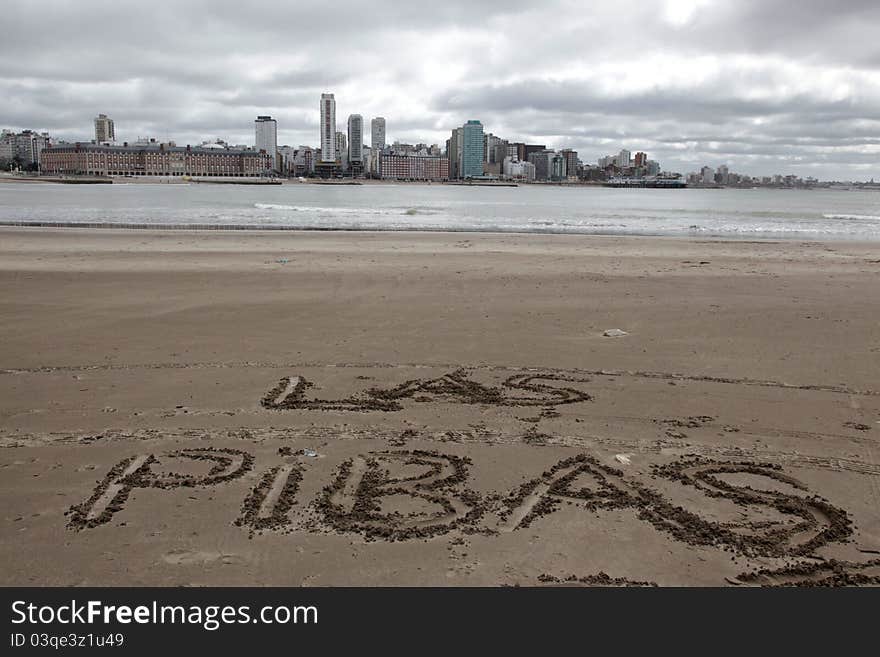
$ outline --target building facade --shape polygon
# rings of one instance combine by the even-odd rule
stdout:
[[[335,144],[336,150],[335,157],[335,161],[344,165],[347,163],[348,154],[347,147],[347,142],[345,132],[337,131],[335,138]],[[345,165],[343,168],[347,168]]]
[[[309,176],[313,174],[315,170],[316,153],[314,149],[308,146],[300,145],[298,149],[294,152],[291,174],[296,176],[303,177]]]
[[[476,120],[469,120],[463,127],[463,137],[461,161],[461,178],[467,178],[480,177],[484,175],[483,165],[484,159],[484,154],[483,127],[480,121]]]
[[[449,179],[449,159],[442,156],[397,153],[387,148],[378,155],[379,170],[379,177],[383,179],[399,180],[442,181]]]
[[[359,114],[353,114],[348,117],[348,158],[350,167],[362,167],[364,159],[363,154],[363,117]]]
[[[255,121],[255,150],[267,153],[274,161],[277,151],[277,122],[270,116],[258,116]]]
[[[566,170],[566,174],[568,178],[576,177],[578,174],[579,160],[577,152],[571,149],[562,149],[559,153],[565,160]]]
[[[50,145],[50,138],[48,132],[38,133],[28,129],[18,133],[8,130],[4,130],[0,135],[0,166],[6,166],[12,164],[27,168],[33,168],[39,165],[41,152]]]
[[[376,117],[371,120],[371,141],[370,145],[373,151],[377,152],[386,147],[386,121],[384,117]]]
[[[333,163],[336,162],[336,154],[337,150],[336,137],[336,106],[334,94],[330,93],[323,93],[321,96],[320,107],[320,138],[321,162]]]
[[[535,165],[529,162],[524,162],[512,156],[509,156],[503,159],[503,173],[504,177],[515,180],[534,181],[535,177]]]
[[[561,153],[554,153],[550,156],[549,163],[549,177],[551,181],[558,182],[565,181],[568,175],[567,162],[565,156]]]
[[[528,161],[535,166],[535,180],[540,181],[546,181],[550,179],[551,173],[551,163],[552,159],[555,154],[552,150],[546,149],[539,151],[530,153],[528,157]]]
[[[462,177],[461,172],[461,161],[463,145],[463,128],[459,127],[452,130],[452,134],[446,144],[446,148],[450,178],[454,179],[458,179]]]
[[[60,175],[135,176],[262,177],[271,171],[274,161],[268,154],[250,150],[238,150],[157,144],[146,146],[111,146],[100,144],[69,144],[65,143],[43,149],[41,156],[41,168],[44,173]]]
[[[94,119],[95,133],[95,141],[99,143],[112,143],[116,141],[115,132],[115,128],[114,121],[105,114],[100,114]]]
[[[546,145],[528,144],[521,144],[521,149],[518,149],[517,156],[521,161],[530,161],[530,155],[533,153],[543,152],[547,150]]]

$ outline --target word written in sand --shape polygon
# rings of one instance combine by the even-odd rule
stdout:
[[[309,474],[306,463],[291,456],[265,470],[247,495],[234,523],[250,532],[302,530],[362,535],[368,541],[424,540],[450,533],[500,535],[536,526],[566,503],[586,511],[625,511],[676,540],[692,545],[714,547],[753,557],[807,557],[826,544],[846,542],[854,531],[847,513],[809,491],[806,486],[774,464],[692,458],[653,468],[652,477],[682,484],[709,498],[721,498],[743,511],[737,521],[722,522],[704,517],[699,511],[674,504],[659,491],[586,453],[566,458],[511,491],[480,493],[468,487],[470,459],[436,451],[400,449],[368,452],[341,462],[324,488],[306,505],[297,502],[300,483]],[[70,508],[68,527],[81,531],[105,525],[122,513],[132,496],[187,487],[215,487],[227,484],[251,471],[255,459],[247,452],[237,449],[201,448],[131,456],[114,465],[86,500]]]
[[[569,386],[565,383],[589,383],[589,379],[574,378],[552,373],[536,374],[518,374],[507,378],[498,386],[485,385],[469,378],[466,370],[460,369],[433,379],[413,379],[389,388],[369,388],[345,398],[333,399],[309,398],[306,393],[314,384],[301,376],[284,377],[260,400],[263,407],[274,410],[326,410],[367,412],[372,411],[394,412],[402,410],[404,399],[419,402],[443,401],[456,403],[515,407],[538,406],[551,406],[589,401],[592,397],[585,392]]]

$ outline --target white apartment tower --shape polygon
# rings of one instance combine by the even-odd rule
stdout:
[[[371,148],[373,152],[377,152],[385,147],[386,143],[386,121],[384,117],[376,117],[371,120]]]
[[[270,116],[258,116],[255,121],[255,150],[259,151],[264,150],[272,158],[273,168],[277,152],[277,122]]]
[[[105,114],[100,114],[94,119],[95,131],[95,141],[99,143],[108,143],[115,142],[115,132],[114,121]]]
[[[325,93],[321,95],[320,109],[320,126],[321,162],[335,162],[337,149],[336,138],[336,106],[334,94],[330,93]]]
[[[363,163],[363,117],[359,114],[353,114],[348,117],[348,135],[349,163]]]

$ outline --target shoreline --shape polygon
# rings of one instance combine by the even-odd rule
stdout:
[[[519,230],[504,231],[444,228],[371,228],[327,227],[256,224],[162,224],[156,223],[24,221],[0,220],[0,229],[44,230],[123,231],[141,231],[211,233],[226,232],[242,234],[256,233],[378,234],[431,235],[431,234],[505,236],[517,236],[521,237],[538,236],[661,239],[695,241],[709,240],[719,242],[744,243],[776,243],[849,244],[880,245],[880,236],[875,240],[855,240],[845,237],[798,235],[732,235],[707,232],[703,234],[690,233],[675,234],[604,232],[584,232],[538,229],[529,231]]]

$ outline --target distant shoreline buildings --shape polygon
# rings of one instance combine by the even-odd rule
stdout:
[[[230,145],[220,139],[197,146],[177,146],[174,142],[145,139],[118,145],[114,120],[102,112],[95,117],[93,142],[53,142],[46,132],[4,130],[0,136],[0,169],[14,169],[52,174],[119,176],[237,176],[258,177],[285,176],[338,178],[343,177],[422,181],[470,180],[477,181],[506,180],[534,183],[566,184],[571,183],[606,184],[614,186],[701,187],[810,187],[822,184],[816,178],[780,175],[756,177],[731,172],[725,164],[685,175],[661,170],[660,162],[648,158],[647,152],[622,149],[616,154],[599,157],[593,166],[582,162],[577,151],[567,148],[555,150],[539,144],[511,141],[485,131],[483,123],[473,118],[453,129],[443,151],[438,145],[388,143],[386,118],[378,115],[370,120],[370,144],[364,144],[364,117],[356,112],[348,116],[345,133],[337,130],[335,94],[321,93],[319,108],[319,147],[278,145],[278,122],[269,115],[258,115],[254,122],[254,145]]]

